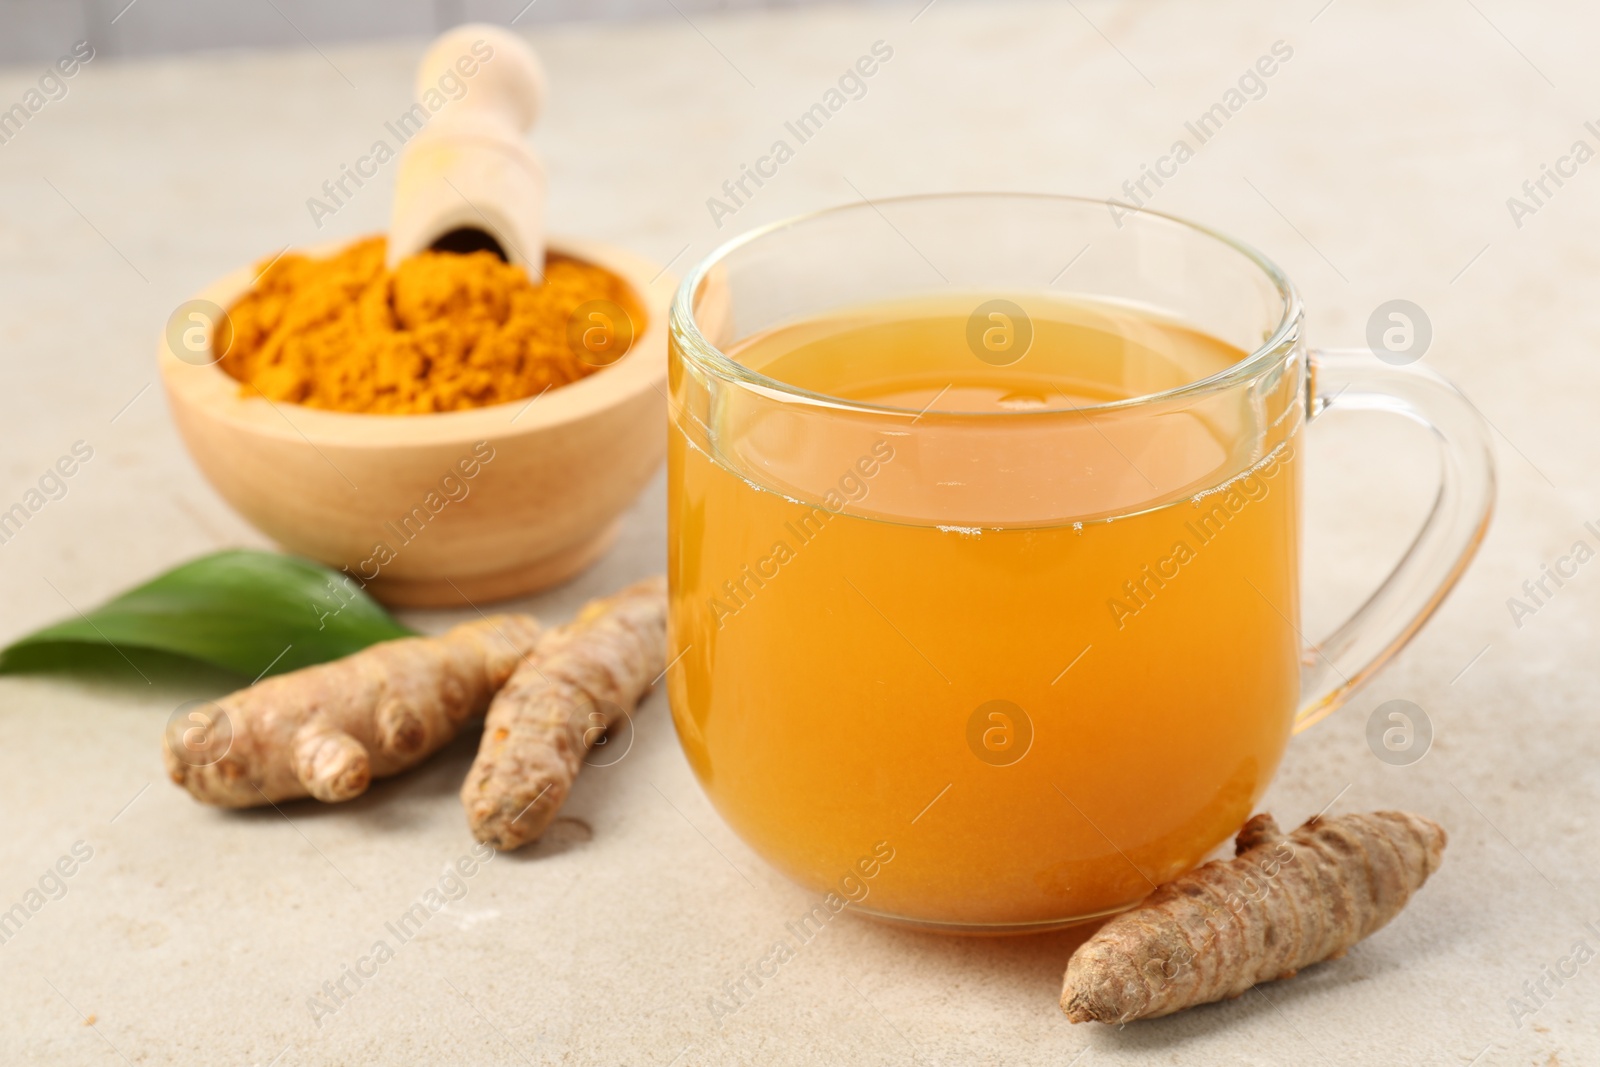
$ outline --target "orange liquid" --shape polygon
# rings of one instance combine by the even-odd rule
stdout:
[[[798,881],[824,891],[859,885],[861,911],[934,924],[1004,927],[1059,923],[1125,907],[1199,860],[1247,819],[1282,756],[1298,694],[1298,422],[1271,451],[1194,487],[1194,473],[1224,466],[1247,427],[1179,411],[1162,418],[1078,414],[1076,407],[1151,393],[1218,372],[1245,354],[1201,334],[1123,309],[1033,300],[1033,344],[1017,363],[998,367],[973,357],[966,318],[980,298],[943,297],[858,310],[757,335],[732,353],[745,366],[810,391],[909,411],[872,427],[841,413],[836,436],[773,406],[695,405],[679,355],[674,354],[675,421],[669,451],[672,635],[671,708],[690,762],[721,814],[752,847]],[[893,849],[893,860],[841,884],[879,841]]]

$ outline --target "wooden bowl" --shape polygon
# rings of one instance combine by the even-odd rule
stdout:
[[[179,358],[173,342],[164,338],[159,357],[161,375],[180,434],[202,472],[218,492],[256,527],[290,551],[342,569],[388,604],[451,607],[527,594],[569,579],[600,557],[615,540],[621,515],[660,467],[665,447],[666,316],[676,278],[626,251],[590,241],[550,238],[549,250],[602,266],[628,282],[644,318],[626,355],[598,372],[538,397],[468,411],[419,415],[380,415],[333,412],[240,395],[240,383],[203,356]],[[193,308],[230,307],[253,283],[253,267],[226,276],[197,295]],[[333,252],[331,246],[308,250],[314,255]]]

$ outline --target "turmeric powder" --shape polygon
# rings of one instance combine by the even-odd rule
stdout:
[[[1409,812],[1382,811],[1329,818],[1314,817],[1286,836],[1269,814],[1255,815],[1236,836],[1236,859],[1209,863],[1159,887],[1143,904],[1112,919],[1074,952],[1067,966],[1060,1003],[1071,1022],[1119,1023],[1162,1016],[1196,1005],[1238,996],[1256,984],[1287,977],[1312,964],[1336,957],[1392,920],[1440,864],[1448,836],[1437,823]]]
[[[608,301],[630,317],[629,335],[642,328],[626,282],[597,266],[553,254],[546,260],[543,284],[535,284],[524,270],[482,250],[465,254],[429,251],[408,258],[392,271],[385,268],[386,240],[380,236],[361,240],[326,259],[289,253],[265,265],[255,285],[231,307],[215,339],[222,369],[243,384],[241,393],[328,410],[382,414],[414,414],[463,410],[531,397],[595,373],[606,361],[589,357],[570,342],[569,321],[576,309],[592,301]]]

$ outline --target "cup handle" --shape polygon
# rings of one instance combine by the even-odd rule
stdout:
[[[1334,711],[1362,683],[1397,653],[1429,618],[1464,572],[1487,531],[1495,496],[1495,478],[1487,426],[1472,403],[1444,378],[1419,364],[1398,366],[1380,362],[1367,350],[1321,351],[1310,353],[1309,416],[1314,420],[1330,410],[1382,411],[1407,418],[1431,430],[1439,446],[1442,477],[1433,507],[1406,553],[1376,591],[1332,635],[1305,650],[1301,678],[1301,700],[1293,725],[1297,733]]]

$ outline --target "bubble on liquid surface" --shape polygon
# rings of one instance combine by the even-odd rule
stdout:
[[[1290,441],[1283,441],[1276,446],[1267,455],[1247,469],[1213,487],[1203,490],[1190,498],[1191,505],[1196,508],[1203,506],[1206,498],[1227,493],[1237,484],[1278,462],[1281,456],[1290,449]]]
[[[1035,410],[1044,408],[1046,404],[1046,398],[1035,393],[1018,391],[1010,393],[1000,398],[996,403],[1001,407],[1008,410]]]

